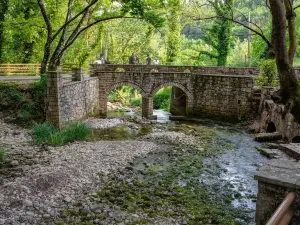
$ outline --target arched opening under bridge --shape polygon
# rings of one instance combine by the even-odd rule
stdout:
[[[134,86],[130,85],[124,85],[117,87],[109,92],[108,94],[107,101],[107,117],[126,116],[132,116],[141,115],[142,105],[142,98],[143,98],[140,90]]]

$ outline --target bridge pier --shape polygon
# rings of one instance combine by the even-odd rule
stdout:
[[[51,122],[56,127],[60,128],[61,124],[61,112],[60,105],[61,95],[63,84],[62,72],[60,71],[48,71],[47,74],[47,94],[45,102],[46,108],[46,120]]]
[[[149,119],[153,116],[153,98],[151,97],[143,97],[142,100],[142,116]]]

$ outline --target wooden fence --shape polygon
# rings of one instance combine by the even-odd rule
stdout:
[[[0,64],[0,76],[32,76],[39,75],[40,73],[40,68],[41,68],[40,64]],[[73,68],[77,67],[77,65],[75,64],[63,64],[62,67],[63,74],[71,74]]]

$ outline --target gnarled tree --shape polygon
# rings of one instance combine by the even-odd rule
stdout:
[[[270,9],[272,16],[272,42],[275,54],[277,68],[279,76],[280,82],[280,94],[283,102],[287,107],[285,112],[292,112],[298,121],[300,121],[300,92],[298,80],[297,80],[293,66],[293,60],[296,50],[296,30],[295,19],[296,15],[294,7],[294,0],[269,0]],[[286,37],[288,37],[289,47],[287,45]],[[288,31],[288,36],[286,36],[286,31]]]
[[[68,0],[68,4],[65,17],[65,22],[55,31],[51,20],[50,13],[47,12],[47,5],[44,0],[37,0],[41,12],[47,29],[47,39],[44,48],[44,54],[41,66],[41,73],[45,73],[48,65],[48,70],[57,70],[57,67],[61,65],[61,60],[66,51],[76,40],[76,39],[88,29],[102,22],[115,19],[126,18],[140,18],[152,23],[155,26],[162,26],[163,19],[155,14],[155,8],[148,5],[145,1],[139,0],[131,0],[113,1],[109,10],[105,9],[102,5],[102,1],[96,0],[82,0],[83,7],[74,6],[74,0]]]

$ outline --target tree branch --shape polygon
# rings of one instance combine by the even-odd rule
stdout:
[[[200,20],[204,20],[219,19],[224,19],[229,20],[246,28],[250,30],[261,37],[269,47],[272,47],[272,45],[270,41],[264,36],[265,35],[248,26],[239,21],[235,20],[234,18],[230,18],[223,16],[210,16],[212,17],[200,18],[196,18],[192,19],[198,21]]]
[[[59,52],[63,45],[66,39],[68,29],[69,25],[65,26],[62,32],[61,38],[60,39],[53,54],[52,55],[51,59],[50,60],[51,63],[52,59],[55,59],[58,54],[59,56]],[[73,1],[74,0],[69,0],[68,3],[68,9],[65,21],[65,24],[67,24],[70,19],[71,15],[71,10],[72,12],[71,8]]]
[[[199,54],[204,54],[210,57],[211,58],[215,58],[215,59],[219,57],[215,55],[214,55],[211,53],[207,51],[200,51]]]
[[[90,4],[81,11],[76,15],[68,21],[68,22],[61,26],[53,36],[53,41],[65,27],[66,26],[67,26],[72,22],[75,20],[81,15],[87,11],[95,4],[99,1],[97,0],[93,0]]]
[[[69,46],[73,44],[73,43],[81,33],[93,26],[101,22],[103,22],[109,20],[124,18],[128,19],[129,18],[131,19],[135,17],[126,17],[119,15],[117,16],[115,16],[107,18],[100,19],[86,26],[79,31],[78,32],[70,42],[66,45],[64,47],[61,51],[61,54],[60,52],[59,57],[61,57]]]

